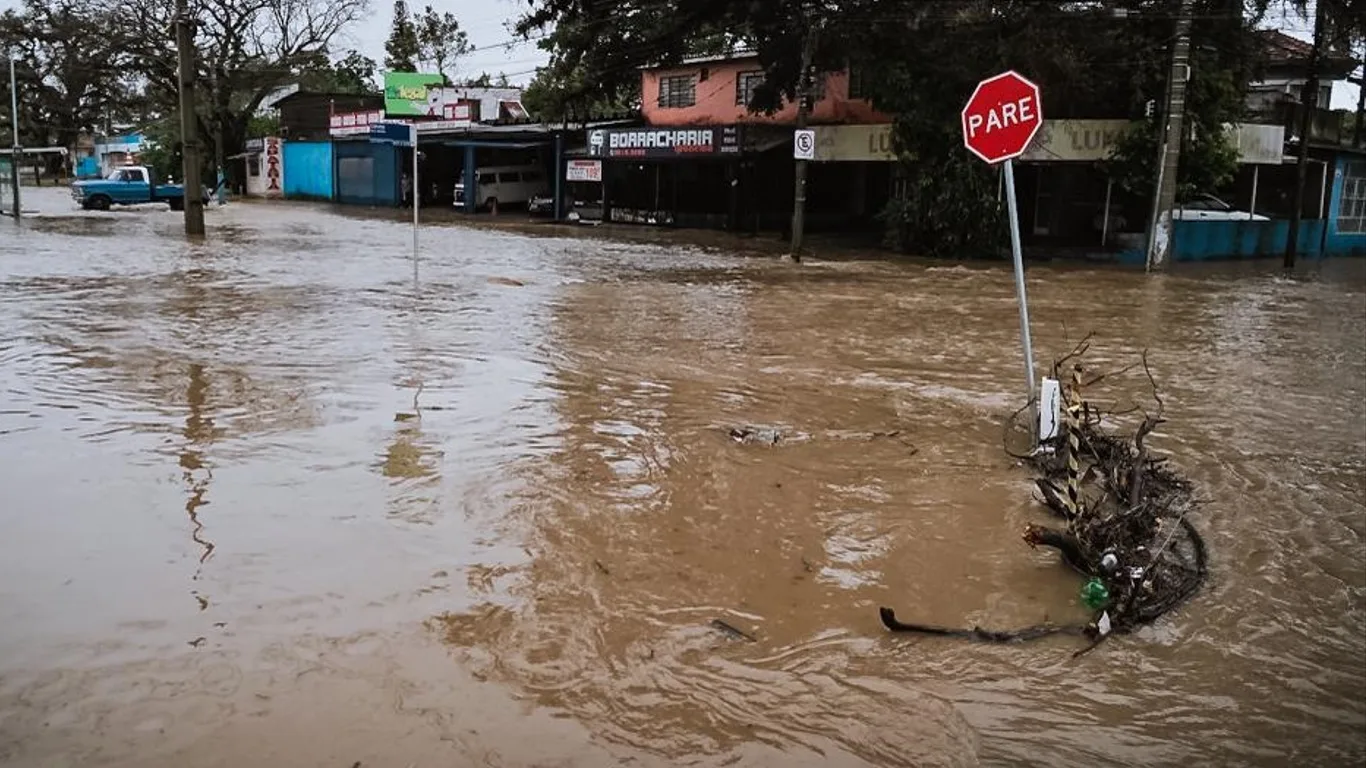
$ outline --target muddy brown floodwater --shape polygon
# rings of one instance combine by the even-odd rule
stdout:
[[[0,230],[0,765],[181,766],[1025,765],[1360,765],[1366,758],[1366,391],[1366,270],[1358,260],[1307,265],[1293,278],[1268,265],[1179,269],[1168,277],[1078,266],[1031,266],[1029,283],[1039,358],[1059,356],[1087,330],[1098,333],[1092,364],[1117,368],[1148,347],[1170,421],[1152,439],[1209,499],[1194,520],[1208,540],[1214,572],[1199,597],[1159,623],[1074,660],[1074,637],[1001,647],[885,633],[875,610],[884,603],[911,621],[996,627],[1083,619],[1076,576],[1019,540],[1025,522],[1043,519],[1025,471],[1002,451],[1002,424],[1022,398],[1012,277],[1004,266],[821,261],[798,267],[726,250],[444,227],[426,229],[416,282],[404,224],[307,205],[236,204],[210,212],[207,243],[185,245],[177,216],[155,209],[82,214],[51,189],[27,197],[44,215]],[[780,431],[777,444],[735,442],[727,431],[743,424]],[[1136,373],[1110,384],[1115,398],[1145,399],[1147,381]],[[754,640],[716,629],[718,618]]]

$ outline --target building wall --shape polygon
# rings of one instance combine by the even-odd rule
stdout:
[[[488,123],[500,119],[500,104],[506,102],[521,106],[522,88],[447,87],[429,89],[429,115],[436,118],[448,117],[443,112],[445,105],[453,105],[461,101],[478,103],[477,121]]]
[[[328,200],[333,199],[333,144],[329,142],[291,142],[283,142],[283,189],[285,198]]]
[[[250,196],[261,197],[265,196],[267,182],[265,175],[263,152],[252,152],[247,154],[244,160],[246,168],[246,194]]]
[[[379,109],[383,109],[383,98],[378,96],[345,94],[305,93],[299,92],[281,100],[277,106],[280,116],[280,132],[283,137],[292,141],[326,141],[330,136],[330,118],[332,114]]]
[[[660,126],[721,125],[743,123],[763,123],[790,124],[796,121],[797,104],[788,102],[774,115],[752,114],[744,104],[737,104],[737,80],[741,73],[761,71],[757,58],[696,64],[642,72],[642,111],[647,123]],[[814,104],[810,119],[813,124],[828,123],[887,123],[891,118],[874,110],[867,100],[849,98],[849,77],[846,72],[826,74],[823,98]],[[660,78],[692,74],[698,78],[696,85],[696,104],[688,107],[664,108],[659,106]]]
[[[1253,221],[1249,220],[1231,221],[1175,221],[1173,231],[1172,260],[1181,262],[1277,257],[1283,254],[1290,225],[1290,220]],[[1323,221],[1305,221],[1300,226],[1298,237],[1298,250],[1307,257],[1319,255]]]

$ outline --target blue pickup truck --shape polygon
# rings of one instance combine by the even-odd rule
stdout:
[[[114,170],[106,178],[73,182],[71,192],[73,200],[87,210],[108,210],[111,206],[156,203],[165,203],[173,210],[184,210],[185,194],[182,184],[157,184],[153,173],[146,166],[126,166]],[[207,190],[201,190],[203,201],[207,204],[209,197]]]

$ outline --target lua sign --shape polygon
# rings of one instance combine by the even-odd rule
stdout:
[[[1109,157],[1133,123],[1126,120],[1102,119],[1065,119],[1045,122],[1032,142],[1021,157],[1022,162],[1090,162],[1103,160]]]
[[[1021,158],[1023,162],[1096,162],[1108,159],[1118,146],[1127,132],[1138,127],[1142,123],[1115,119],[1065,119],[1046,121]],[[1238,162],[1244,164],[1281,164],[1284,144],[1284,128],[1280,126],[1244,123],[1227,125],[1228,139],[1238,150]]]
[[[815,128],[816,135],[815,160],[819,162],[894,162],[897,158],[893,149],[892,124],[875,124],[870,125],[843,125],[819,126]]]

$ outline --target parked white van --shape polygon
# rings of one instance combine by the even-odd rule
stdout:
[[[533,197],[547,190],[547,181],[544,169],[536,165],[500,166],[478,168],[475,173],[476,187],[472,196],[478,207],[491,209],[495,206],[513,204],[525,204]],[[466,195],[464,180],[455,184],[454,195],[454,205],[461,206],[465,205]]]

